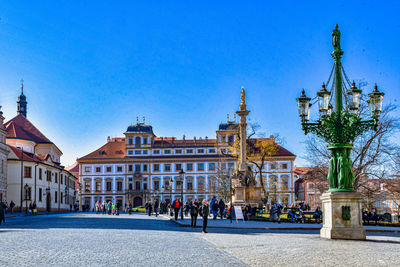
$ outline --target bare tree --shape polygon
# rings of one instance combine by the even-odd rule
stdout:
[[[354,189],[362,194],[366,200],[372,198],[377,192],[369,183],[369,179],[383,179],[393,176],[393,168],[396,164],[396,154],[399,150],[399,144],[393,141],[393,137],[399,132],[399,118],[393,116],[398,108],[394,105],[387,105],[382,111],[376,131],[370,130],[356,138],[353,145],[353,150],[351,156],[354,175],[354,180],[353,185]],[[304,158],[313,166],[317,167],[320,171],[321,176],[318,176],[320,180],[326,180],[330,155],[330,153],[327,148],[327,143],[319,137],[311,136],[306,141],[306,154]],[[366,116],[366,105],[360,109],[360,116]]]

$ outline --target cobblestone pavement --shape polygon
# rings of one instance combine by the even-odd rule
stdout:
[[[189,227],[181,227],[170,221],[160,217],[156,218],[140,214],[115,216],[88,214],[43,215],[43,216],[9,218],[6,225],[0,225],[0,266],[170,266],[279,266],[283,265],[310,266],[347,266],[351,265],[358,266],[400,266],[400,233],[382,233],[368,234],[368,241],[354,241],[322,240],[315,231],[305,231],[277,230],[269,231],[254,229],[209,229],[209,234],[202,234],[200,229],[193,229]]]

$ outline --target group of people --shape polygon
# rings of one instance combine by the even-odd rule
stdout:
[[[365,224],[369,224],[370,221],[374,221],[376,226],[377,223],[379,218],[378,217],[377,212],[376,214],[376,209],[370,209],[372,210],[368,212],[368,210],[364,208],[362,209],[362,213],[363,223]]]
[[[107,201],[103,201],[101,204],[98,200],[95,205],[95,210],[96,214],[98,214],[100,213],[104,215],[106,214],[111,215],[119,215],[120,210],[121,206],[120,202],[117,202],[116,204],[110,201],[106,202]]]

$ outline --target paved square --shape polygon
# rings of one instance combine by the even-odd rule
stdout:
[[[400,265],[400,233],[369,233],[367,242],[353,241],[323,240],[319,238],[318,231],[271,230],[245,229],[224,229],[210,228],[208,234],[202,234],[200,229],[193,229],[189,227],[181,227],[170,221],[160,217],[156,218],[140,214],[115,216],[88,214],[74,214],[70,215],[57,215],[9,218],[6,225],[0,227],[0,266],[159,266],[280,266],[284,265],[309,266],[378,266]]]

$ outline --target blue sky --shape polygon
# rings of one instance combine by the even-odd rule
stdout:
[[[332,57],[331,32],[337,22],[342,33],[343,64],[350,79],[367,81],[366,92],[371,91],[375,81],[386,95],[383,103],[399,103],[400,65],[400,21],[398,17],[400,6],[399,1],[336,1],[325,4],[321,1],[250,1],[198,1],[120,1],[116,4],[109,1],[39,1],[0,1],[0,102],[7,120],[16,115],[16,104],[21,78],[24,82],[28,103],[28,118],[64,152],[62,163],[67,165],[104,144],[108,136],[121,136],[131,122],[135,123],[137,116],[146,116],[146,122],[151,123],[157,136],[214,137],[219,123],[226,120],[226,113],[233,115],[240,102],[240,86],[246,88],[250,122],[259,123],[267,135],[277,133],[285,139],[285,147],[298,155],[297,166],[306,164],[303,159],[305,137],[300,127],[295,99],[303,87],[312,96],[328,78],[333,62]]]

